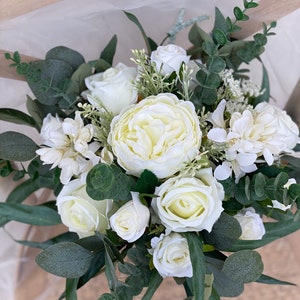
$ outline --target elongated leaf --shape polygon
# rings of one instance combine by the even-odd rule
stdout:
[[[38,125],[37,124],[33,118],[27,114],[21,111],[15,109],[7,108],[0,108],[0,120],[17,124],[25,125],[39,129]]]
[[[253,105],[256,106],[258,103],[263,102],[269,102],[270,96],[270,85],[269,81],[268,72],[264,64],[262,64],[263,70],[262,78],[261,89],[264,90],[263,94],[254,99]]]
[[[20,203],[22,202],[29,196],[34,192],[39,189],[40,186],[39,185],[37,180],[32,179],[28,179],[17,186],[8,196],[6,200],[6,202],[11,203]]]
[[[201,237],[197,235],[194,233],[186,233],[185,236],[187,238],[190,254],[191,261],[193,269],[192,285],[193,289],[194,298],[197,299],[204,299],[205,285],[205,280],[206,266],[205,257],[203,253],[202,246],[202,242]]]
[[[101,51],[100,59],[102,59],[106,61],[112,65],[113,65],[113,59],[116,51],[117,41],[117,37],[118,36],[114,35],[109,42],[102,52]]]
[[[151,275],[150,282],[147,290],[142,299],[143,300],[151,300],[158,287],[159,287],[163,280],[163,279],[160,275],[156,270],[154,270]]]
[[[41,253],[37,255],[36,260],[37,264],[46,271],[55,275],[68,278],[77,278],[85,274],[88,269],[89,268],[95,254],[75,243],[69,242],[62,242],[49,247]]]
[[[131,13],[124,11],[129,20],[136,24],[136,25],[139,29],[141,32],[149,55],[151,54],[151,48],[148,37],[147,36],[142,26],[136,16],[135,16]]]
[[[45,206],[31,206],[22,204],[12,203],[0,203],[0,216],[10,220],[12,220],[28,224],[43,226],[50,226],[60,224],[61,220],[59,214],[54,210]]]
[[[65,296],[66,300],[77,300],[77,290],[78,278],[67,278],[66,281],[66,291]]]
[[[12,131],[8,131],[0,134],[0,158],[5,160],[16,161],[28,161],[34,158],[36,155],[35,151],[39,148],[34,141],[30,138],[23,134],[16,132]]]
[[[284,281],[279,280],[275,278],[262,274],[256,281],[257,282],[265,284],[283,285],[290,285],[295,286],[296,284]]]

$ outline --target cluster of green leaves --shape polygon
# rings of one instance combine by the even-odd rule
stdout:
[[[188,52],[195,59],[199,59],[206,65],[202,65],[196,76],[198,82],[198,86],[195,91],[194,96],[192,100],[198,109],[205,105],[209,107],[217,101],[217,89],[220,85],[221,81],[219,73],[226,68],[233,69],[237,77],[248,70],[239,69],[242,63],[250,63],[254,58],[259,59],[260,55],[264,51],[264,47],[267,42],[267,37],[274,34],[271,30],[276,26],[276,22],[271,22],[270,27],[263,23],[263,32],[255,34],[252,40],[248,41],[240,40],[235,40],[232,36],[235,32],[242,29],[236,23],[240,21],[245,21],[249,18],[246,13],[247,10],[259,5],[253,1],[244,1],[244,9],[237,7],[234,8],[235,22],[228,17],[226,19],[218,8],[215,9],[215,19],[214,26],[211,33],[207,33],[196,24],[194,24],[189,33],[189,40],[193,45]],[[263,68],[263,77],[262,88],[265,92],[256,103],[263,101],[267,101],[269,97],[268,82],[267,72]]]

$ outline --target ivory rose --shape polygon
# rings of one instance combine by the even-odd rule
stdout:
[[[175,232],[200,231],[205,229],[210,232],[212,227],[219,217],[223,210],[222,205],[222,201],[224,197],[224,191],[222,185],[216,181],[212,174],[212,168],[207,168],[205,169],[201,169],[196,175],[196,177],[172,177],[156,188],[155,193],[158,196],[152,200],[152,207],[157,214],[162,224],[168,229]]]
[[[93,105],[98,108],[103,108],[103,107],[114,115],[119,114],[122,109],[137,101],[137,92],[133,85],[132,86],[132,81],[136,78],[137,74],[137,70],[132,67],[128,67],[120,62],[116,67],[107,69],[105,72],[100,73],[90,76],[85,79],[85,83],[88,89],[87,96],[88,101]]]
[[[86,184],[79,179],[71,181],[65,185],[57,197],[57,203],[58,211],[61,217],[62,223],[68,227],[70,232],[76,232],[80,238],[93,235],[96,230],[101,233],[105,233],[109,225],[107,213],[110,209],[112,204],[112,200],[106,200],[96,201],[90,198],[86,192]]]
[[[112,120],[111,129],[108,140],[116,157],[120,166],[126,170],[128,174],[138,176],[146,169],[150,170],[159,178],[166,178],[176,173],[197,155],[200,146],[202,134],[199,125],[199,121],[194,106],[190,101],[179,100],[175,95],[168,93],[148,97],[137,104],[124,109],[121,113]]]
[[[250,207],[244,209],[240,211],[235,215],[233,216],[236,218],[240,225],[242,230],[242,234],[239,238],[242,240],[257,240],[262,239],[262,238],[265,233],[265,228],[262,220],[260,216],[260,215],[255,212],[254,208]]]
[[[162,277],[192,277],[193,273],[188,244],[186,238],[181,235],[182,234],[172,232],[168,235],[162,234],[158,237],[152,238],[151,243],[151,247],[153,248],[148,251],[153,255],[153,263],[156,269]]]
[[[110,224],[112,229],[123,239],[131,243],[135,241],[140,237],[141,237],[145,230],[148,225],[150,217],[150,213],[148,208],[140,202],[139,198],[138,193],[132,192],[132,199],[118,209],[116,213],[113,214],[110,218]]]
[[[151,53],[151,62],[154,62],[156,66],[156,69],[162,73],[164,75],[170,75],[174,70],[177,74],[178,73],[182,64],[183,63],[187,64],[189,61],[189,56],[187,56],[186,51],[182,48],[176,45],[170,44],[166,45],[157,47],[157,49]]]

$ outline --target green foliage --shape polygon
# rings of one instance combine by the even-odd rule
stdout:
[[[222,213],[220,217],[214,225],[211,232],[209,233],[205,231],[203,233],[204,240],[206,243],[214,245],[216,249],[224,251],[230,249],[232,245],[236,242],[241,235],[241,228],[237,220],[226,213]]]
[[[87,192],[92,199],[98,200],[113,199],[117,201],[120,200],[131,200],[131,192],[136,184],[136,180],[132,177],[125,174],[121,169],[121,168],[115,165],[108,165],[104,163],[100,163],[94,167],[88,174],[87,179]]]
[[[95,254],[74,242],[60,242],[62,243],[55,244],[49,247],[37,255],[36,259],[36,263],[43,269],[48,272],[61,277],[70,278],[77,278],[85,274],[89,268]]]
[[[100,58],[107,62],[111,65],[113,65],[113,59],[116,51],[117,43],[117,37],[115,34],[111,39],[107,45],[103,50],[101,53]]]
[[[49,226],[56,225],[61,223],[60,217],[56,211],[44,205],[37,206],[27,205],[16,203],[0,203],[0,217],[6,219],[24,223],[29,224],[41,226]]]
[[[153,194],[155,189],[155,187],[159,185],[159,183],[158,179],[155,174],[148,170],[145,170],[140,176],[137,181],[136,184],[135,191],[144,194]]]
[[[254,251],[250,250],[242,250],[230,255],[225,261],[222,270],[225,274],[235,282],[244,283],[255,281],[261,276],[263,269],[263,265],[260,254]],[[243,266],[241,269],[241,262],[243,262]]]
[[[39,148],[34,141],[30,138],[21,133],[10,131],[8,131],[0,134],[0,158],[4,160],[8,160],[21,162],[28,161],[34,158],[36,155],[35,151]]]

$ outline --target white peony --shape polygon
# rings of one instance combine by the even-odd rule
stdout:
[[[87,98],[90,103],[94,106],[100,109],[104,108],[110,112],[114,115],[119,114],[122,109],[136,102],[137,100],[137,91],[132,84],[132,81],[136,79],[137,74],[137,70],[132,67],[128,67],[120,62],[116,67],[107,69],[105,72],[99,73],[85,78],[85,83],[88,89],[87,94]]]
[[[187,64],[189,61],[190,57],[186,55],[186,51],[182,48],[176,45],[170,44],[164,46],[160,46],[154,51],[151,54],[150,60],[155,63],[156,67],[156,69],[162,73],[164,75],[169,75],[173,72],[174,72],[178,73],[182,64],[183,63]]]
[[[138,193],[132,191],[132,199],[118,209],[117,212],[112,215],[109,220],[112,229],[123,239],[131,243],[135,241],[142,236],[145,230],[148,225],[150,217],[150,213],[148,208],[140,202]]]
[[[236,218],[240,225],[242,230],[242,234],[239,238],[242,240],[257,240],[262,239],[262,238],[265,233],[265,228],[262,220],[260,216],[260,215],[255,212],[254,208],[250,207],[244,209],[240,211],[235,215],[234,214],[234,218]]]
[[[68,227],[70,232],[76,232],[80,238],[93,235],[95,231],[99,231],[101,233],[105,233],[109,226],[107,215],[107,213],[110,209],[112,204],[112,200],[106,200],[96,201],[90,198],[86,192],[86,184],[79,179],[71,181],[65,185],[57,197],[57,203],[58,211],[62,219],[62,223]]]
[[[168,235],[161,234],[161,237],[156,237],[151,240],[151,245],[152,249],[148,251],[153,255],[153,262],[154,266],[159,273],[163,277],[192,277],[193,273],[189,249],[187,241],[185,237],[178,233],[171,233]]]
[[[224,191],[222,185],[216,181],[212,174],[212,168],[206,168],[197,172],[196,177],[172,177],[156,188],[155,193],[158,197],[152,199],[152,206],[159,218],[162,224],[168,229],[172,231],[178,232],[197,231],[206,230],[210,232],[214,224],[220,216],[220,215],[223,210],[222,205],[222,201],[224,197]]]
[[[159,178],[165,178],[174,174],[195,158],[199,150],[202,134],[199,125],[199,121],[194,106],[191,102],[180,100],[173,94],[166,93],[148,97],[137,104],[133,105],[122,111],[120,115],[116,116],[111,123],[111,131],[109,135],[108,140],[117,159],[120,166],[126,170],[128,174],[138,176],[146,169],[150,170]]]

